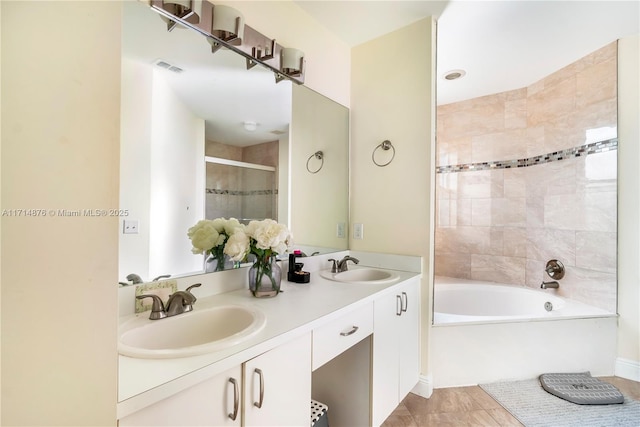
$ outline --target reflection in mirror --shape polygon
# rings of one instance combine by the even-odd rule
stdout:
[[[169,33],[162,18],[141,2],[123,2],[120,207],[129,211],[120,231],[119,258],[119,281],[127,282],[126,276],[134,272],[145,282],[160,275],[182,276],[204,272],[204,256],[192,255],[187,230],[202,218],[233,217],[244,220],[272,218],[289,226],[296,242],[306,249],[319,247],[326,252],[346,247],[346,238],[334,245],[325,239],[316,240],[302,231],[310,227],[320,228],[335,237],[336,214],[325,217],[334,225],[323,225],[324,217],[296,213],[296,199],[291,199],[290,190],[297,188],[299,170],[289,164],[297,152],[305,154],[317,145],[324,145],[321,135],[308,135],[319,127],[333,127],[332,108],[344,112],[345,108],[301,86],[296,86],[296,91],[307,95],[298,101],[293,100],[292,83],[286,80],[276,84],[273,73],[259,66],[247,70],[245,58],[224,48],[212,53],[208,41],[195,31],[178,26]],[[330,174],[337,173],[343,182],[348,173],[348,112],[346,126],[341,121],[337,128],[345,132],[338,138],[331,134],[331,144],[345,144],[340,155],[333,164],[345,170],[328,168],[321,180],[325,183],[334,182]],[[295,138],[289,136],[292,113],[292,102],[331,105],[313,116],[304,126],[299,126]],[[347,187],[331,194],[333,199],[323,203],[324,210],[334,205],[341,222],[347,223]],[[125,233],[133,223],[136,233]]]

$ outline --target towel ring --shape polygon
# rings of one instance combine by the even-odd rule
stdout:
[[[389,140],[385,140],[377,146],[374,150],[372,154],[372,160],[374,164],[380,167],[383,167],[388,165],[391,163],[395,156],[395,149],[391,142]],[[390,149],[392,150],[392,154],[391,158],[388,162],[384,163],[378,163],[375,158],[375,154],[376,152],[380,147],[383,151],[387,151]]]
[[[306,167],[308,172],[312,174],[319,172],[322,168],[324,164],[324,156],[322,151],[317,151],[309,157],[306,163]],[[321,163],[319,167],[315,170],[311,170],[309,166],[309,163],[313,157],[321,161]]]

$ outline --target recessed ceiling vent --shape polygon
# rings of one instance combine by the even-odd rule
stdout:
[[[155,65],[159,67],[176,73],[180,73],[184,71],[182,68],[178,67],[167,62],[163,60],[156,60]]]
[[[286,132],[279,130],[273,130],[269,133],[271,133],[275,135],[282,135],[286,133]]]

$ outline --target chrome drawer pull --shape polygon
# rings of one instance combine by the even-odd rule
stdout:
[[[402,312],[406,312],[408,307],[408,296],[406,292],[402,292],[402,301],[403,305],[401,310]]]
[[[239,393],[237,381],[233,378],[229,378],[229,382],[233,384],[234,388],[234,402],[233,413],[229,413],[228,416],[230,419],[235,421],[237,417],[239,408]]]
[[[254,402],[254,406],[258,408],[261,408],[263,404],[264,394],[264,384],[263,373],[261,369],[257,368],[253,371],[259,375],[260,383],[260,391],[259,400],[258,402]]]
[[[348,336],[353,334],[360,328],[357,326],[352,326],[351,330],[350,330],[346,332],[341,332],[340,335],[343,336]]]

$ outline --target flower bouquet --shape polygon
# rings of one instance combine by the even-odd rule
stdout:
[[[233,260],[239,261],[252,255],[254,259],[253,264],[249,271],[249,286],[253,295],[257,297],[270,297],[275,296],[280,292],[281,274],[281,268],[276,262],[276,255],[285,253],[292,247],[292,237],[287,227],[271,219],[266,219],[261,221],[252,221],[242,230],[236,230],[227,242],[224,251]]]
[[[210,256],[205,260],[205,272],[221,271],[227,268],[233,268],[235,263],[228,261],[229,257],[225,256],[224,249],[226,244],[229,239],[237,230],[241,230],[243,226],[237,219],[233,218],[228,219],[222,218],[218,218],[213,220],[201,220],[188,230],[187,234],[193,244],[192,253],[197,254],[206,254]]]

